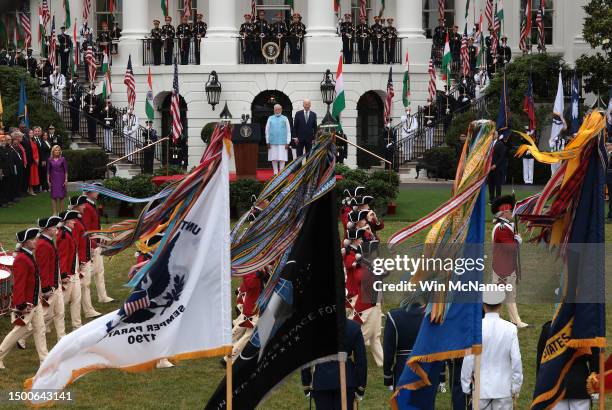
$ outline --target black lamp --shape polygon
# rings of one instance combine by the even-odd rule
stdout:
[[[228,108],[227,103],[226,101],[223,109],[220,115],[220,119],[225,122],[231,122],[232,116],[232,115]]]
[[[214,111],[215,107],[219,102],[222,89],[221,83],[219,82],[217,73],[213,70],[210,74],[207,82],[205,86],[205,89],[207,96],[208,103],[212,106],[212,110]]]
[[[335,83],[333,75],[329,69],[327,69],[320,84],[320,88],[323,102],[327,105],[327,112],[322,122],[323,125],[330,125],[335,123],[335,122],[330,112],[330,106],[333,102],[336,94],[335,89]]]

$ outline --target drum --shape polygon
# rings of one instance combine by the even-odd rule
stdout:
[[[8,271],[4,270],[0,270],[0,315],[3,315],[9,312],[11,304],[12,293],[13,285],[13,281],[12,274]]]
[[[13,270],[14,257],[10,255],[1,255],[0,258],[0,270],[9,271],[7,272],[12,272]]]

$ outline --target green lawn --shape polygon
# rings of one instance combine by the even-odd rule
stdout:
[[[183,362],[173,369],[158,370],[140,374],[127,374],[113,369],[90,374],[77,381],[70,389],[75,399],[74,404],[56,408],[85,409],[166,409],[186,409],[201,408],[225,374],[217,358]],[[535,351],[541,324],[550,318],[552,305],[539,304],[527,305],[523,304],[518,307],[523,320],[535,326],[519,331],[525,380],[518,408],[527,410],[533,392],[535,364]],[[403,188],[397,201],[399,213],[386,219],[386,226],[382,233],[383,239],[406,225],[408,220],[414,220],[439,206],[449,195],[449,187],[422,188],[416,187]],[[49,200],[42,195],[26,199],[11,209],[0,208],[0,243],[14,245],[14,233],[23,228],[40,216],[46,216],[50,208]],[[5,361],[7,369],[0,372],[0,394],[5,395],[8,390],[21,390],[23,381],[34,374],[38,365],[33,343],[30,338],[26,351],[14,349]],[[283,384],[271,393],[260,408],[265,409],[309,409],[309,402],[303,396],[298,374],[294,374]],[[119,300],[127,296],[128,290],[124,285],[129,266],[134,262],[133,251],[129,250],[120,255],[105,261],[107,286],[110,295]],[[363,409],[388,409],[389,392],[383,387],[382,369],[376,367],[370,356],[366,397],[359,407]],[[437,409],[450,409],[450,393],[437,395]],[[104,313],[114,310],[119,306],[119,302],[103,305],[94,302],[96,309]],[[0,321],[0,336],[4,336],[8,329],[8,320],[3,317]],[[2,408],[25,408],[21,405],[8,405],[1,396]],[[47,337],[49,348],[55,343],[54,330]],[[606,226],[607,239],[612,239],[612,228]],[[608,312],[607,326],[612,325],[612,315]],[[384,307],[385,312],[395,306],[387,302]],[[537,264],[535,260],[524,260],[522,264]],[[519,197],[526,195],[527,191],[516,192]],[[612,399],[608,404],[608,408],[612,408]],[[71,327],[67,320],[67,331]]]

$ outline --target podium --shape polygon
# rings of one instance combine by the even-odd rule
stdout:
[[[256,175],[259,149],[259,143],[261,139],[261,132],[259,127],[251,124],[243,124],[233,128],[232,135],[232,141],[234,150],[236,169],[236,173],[237,179],[256,179]]]

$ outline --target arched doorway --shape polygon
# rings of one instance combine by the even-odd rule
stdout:
[[[187,113],[187,104],[182,96],[179,95],[179,105],[183,130],[183,137],[177,146],[174,146],[170,141],[170,151],[169,156],[166,152],[167,144],[163,143],[162,146],[162,164],[166,165],[166,158],[168,158],[171,165],[177,165],[187,167],[188,159],[188,143],[187,132],[188,128]],[[171,136],[172,132],[172,118],[170,112],[172,93],[169,92],[164,98],[160,108],[161,116],[161,138]]]
[[[267,159],[267,150],[265,138],[265,128],[268,117],[273,115],[273,108],[275,104],[280,104],[283,108],[283,113],[292,125],[292,117],[293,111],[292,104],[288,96],[280,91],[276,90],[266,90],[257,95],[252,102],[251,111],[252,124],[259,127],[261,134],[258,161],[258,168],[268,168],[272,166]]]
[[[358,145],[384,157],[384,142],[382,136],[384,108],[382,98],[374,91],[368,91],[359,98],[357,105],[357,110],[356,137]],[[361,150],[357,150],[357,167],[367,169],[374,165],[379,165],[380,161],[365,153]]]

